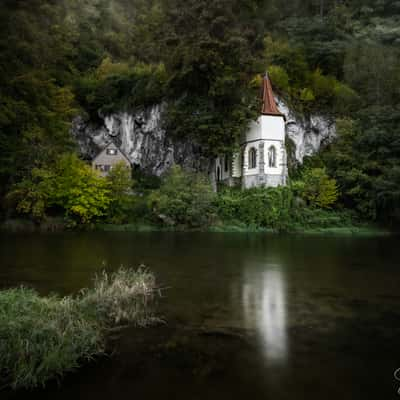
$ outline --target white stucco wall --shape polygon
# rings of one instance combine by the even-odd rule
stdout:
[[[235,178],[239,178],[242,176],[241,153],[234,153],[232,159],[232,177]]]
[[[264,139],[285,141],[285,119],[281,116],[276,116],[264,115],[260,117],[261,121],[261,138]]]
[[[282,116],[261,115],[257,121],[252,122],[245,138],[244,156],[243,175],[247,176],[260,174],[277,175],[281,175],[286,172],[285,133],[285,122]],[[257,163],[256,168],[249,168],[249,151],[252,147],[255,148],[257,156]],[[276,153],[276,167],[269,167],[268,160],[268,153],[271,146],[274,146]],[[261,157],[260,150],[260,143],[263,143],[263,157]],[[262,158],[264,161],[264,167],[259,165]]]
[[[249,129],[243,141],[246,142],[262,139],[280,140],[284,142],[285,136],[285,119],[281,116],[261,115],[257,120],[250,123]]]
[[[245,137],[243,138],[243,142],[247,142],[255,140],[262,138],[262,127],[261,118],[263,117],[259,117],[256,122],[255,120],[250,123],[249,129],[246,133]]]

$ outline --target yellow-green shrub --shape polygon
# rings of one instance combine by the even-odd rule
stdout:
[[[330,208],[337,200],[339,195],[339,191],[337,186],[336,179],[330,178],[326,172],[325,168],[314,168],[312,169],[307,169],[302,175],[301,180],[294,183],[294,189],[307,203],[309,205],[313,207],[326,208]]]

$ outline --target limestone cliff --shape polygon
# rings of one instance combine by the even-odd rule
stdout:
[[[131,112],[119,112],[105,116],[97,124],[79,117],[73,121],[72,133],[76,140],[83,156],[90,160],[107,145],[112,139],[128,157],[134,167],[138,167],[147,173],[159,176],[175,163],[190,169],[211,172],[213,161],[206,157],[200,146],[192,138],[176,139],[169,136],[162,125],[162,106],[157,105],[148,108]],[[285,103],[277,99],[279,109],[286,117],[286,128],[287,136],[296,144],[292,157],[301,163],[304,157],[312,154],[318,151],[321,145],[331,140],[335,135],[335,125],[333,120],[320,115],[312,115],[308,117],[297,115],[289,109]]]
[[[204,171],[209,171],[211,167],[211,161],[204,156],[201,147],[191,139],[180,140],[169,137],[162,125],[162,106],[158,105],[130,113],[126,112],[120,112],[105,116],[99,125],[79,117],[73,121],[72,132],[84,157],[91,159],[106,146],[112,139],[128,157],[134,167],[138,167],[147,173],[159,176],[165,172],[172,164],[178,164],[188,169]]]
[[[281,100],[277,99],[279,110],[286,116],[286,134],[289,139],[291,139],[295,146],[293,154],[288,156],[295,159],[297,162],[302,163],[305,156],[309,156],[318,152],[321,146],[330,142],[336,135],[336,125],[334,119],[323,115],[319,115],[315,114],[306,116],[297,114],[292,110]]]

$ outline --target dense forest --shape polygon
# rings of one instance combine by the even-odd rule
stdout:
[[[257,114],[260,74],[268,69],[276,92],[298,113],[320,112],[336,118],[338,134],[336,139],[300,166],[294,166],[291,172],[293,179],[303,174],[305,168],[319,168],[336,180],[339,190],[338,207],[354,210],[363,219],[388,224],[400,222],[400,1],[390,0],[210,0],[0,0],[0,193],[2,215],[9,215],[19,200],[19,210],[42,216],[46,200],[36,189],[47,176],[66,169],[66,162],[90,187],[103,186],[76,164],[80,161],[72,155],[77,150],[70,134],[70,124],[75,115],[84,114],[93,119],[110,111],[166,102],[168,110],[165,119],[168,134],[182,136],[190,132],[204,147],[210,155],[227,152],[234,148],[238,137]],[[57,208],[64,200],[67,177],[59,187],[53,206]]]

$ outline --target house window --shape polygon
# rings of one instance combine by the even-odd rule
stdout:
[[[269,150],[268,151],[268,163],[269,167],[276,167],[276,148],[274,146],[270,146]]]
[[[107,149],[106,152],[107,155],[111,155],[113,156],[117,155],[117,150],[115,149]]]
[[[248,161],[249,169],[253,169],[256,168],[257,164],[257,156],[256,149],[253,147],[249,149],[248,156]]]
[[[228,156],[225,156],[224,159],[224,171],[227,172],[229,171],[229,160]]]
[[[113,166],[109,165],[96,164],[95,167],[95,169],[100,171],[103,172],[107,172],[111,170]]]

